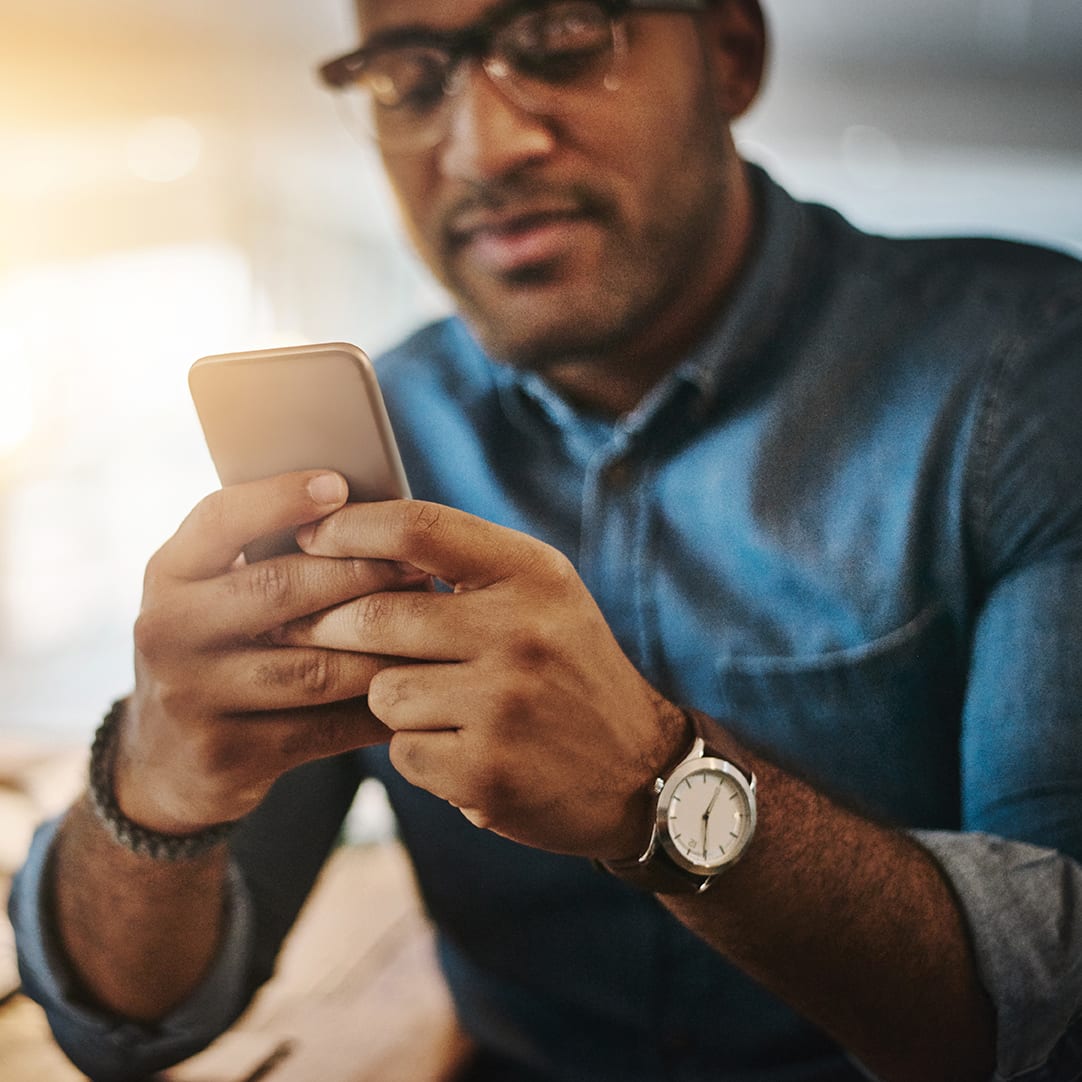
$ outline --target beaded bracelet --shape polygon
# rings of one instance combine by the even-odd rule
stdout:
[[[157,861],[174,862],[195,858],[220,844],[236,826],[236,822],[227,822],[213,825],[193,834],[175,835],[152,831],[127,818],[119,808],[113,788],[113,774],[119,725],[124,713],[126,700],[117,700],[105,716],[95,735],[91,750],[89,770],[89,795],[96,815],[113,840],[131,852]]]

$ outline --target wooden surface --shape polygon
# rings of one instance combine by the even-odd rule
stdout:
[[[282,952],[277,972],[233,1029],[199,1055],[160,1076],[160,1082],[450,1082],[470,1056],[471,1045],[457,1025],[448,993],[436,966],[431,929],[421,912],[407,859],[398,844],[340,848],[334,853]],[[48,756],[0,747],[0,799],[0,827],[0,900],[6,899],[6,877],[21,860],[32,820],[63,805],[81,783],[82,753]],[[53,1043],[40,1008],[18,993],[0,1002],[0,1081],[5,1082],[65,1082],[83,1079]],[[11,972],[10,925],[0,919],[0,981]],[[27,769],[40,780],[36,797],[23,782]]]
[[[254,1076],[276,1082],[449,1082],[468,1057],[470,1046],[456,1024],[450,999],[436,965],[431,932],[419,908],[406,858],[396,844],[337,850],[282,954],[278,973],[235,1028],[202,1054],[166,1074],[168,1082],[244,1082]]]

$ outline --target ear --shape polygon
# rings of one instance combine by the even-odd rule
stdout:
[[[767,47],[767,31],[764,16],[758,0],[714,0],[703,15],[705,47],[715,60],[715,74],[721,103],[731,119],[742,115],[753,103],[760,89],[765,71]]]

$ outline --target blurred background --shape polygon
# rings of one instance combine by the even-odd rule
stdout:
[[[84,741],[111,700],[131,684],[130,635],[146,560],[201,495],[217,485],[186,390],[186,369],[201,354],[279,344],[346,339],[375,353],[446,305],[398,238],[395,215],[373,156],[350,139],[312,76],[313,64],[354,44],[349,0],[186,0],[0,0],[0,731]],[[765,96],[739,130],[744,149],[799,195],[833,202],[861,225],[888,232],[986,233],[1031,239],[1082,254],[1082,2],[1068,0],[764,0],[775,31],[772,72]]]

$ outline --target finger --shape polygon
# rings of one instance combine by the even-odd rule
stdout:
[[[151,634],[168,645],[189,639],[196,629],[200,643],[206,646],[240,641],[264,635],[281,625],[369,593],[409,589],[429,584],[427,575],[391,561],[316,558],[295,554],[235,567],[215,578],[185,583],[182,595],[177,590],[165,595],[160,604],[148,597],[140,617],[142,639]],[[314,639],[305,642],[297,638],[294,645],[322,645]],[[277,637],[272,641],[284,643],[286,637]]]
[[[194,662],[202,666],[201,680],[204,687],[213,689],[214,712],[220,714],[238,714],[299,709],[366,696],[371,680],[383,668],[397,663],[397,659],[336,651],[271,647],[221,655],[215,660],[211,657]]]
[[[373,674],[368,689],[368,706],[376,717],[391,730],[397,732],[434,732],[461,728],[460,711],[468,702],[472,711],[482,693],[479,688],[466,697],[460,696],[463,670],[462,664],[414,664],[402,663]]]
[[[458,594],[387,591],[364,595],[284,624],[268,634],[272,642],[283,644],[384,654],[427,661],[463,661],[475,657],[484,642],[500,635],[500,617],[488,599],[479,593]]]
[[[314,555],[370,557],[405,561],[461,589],[477,589],[497,582],[533,564],[559,556],[547,545],[524,534],[443,505],[411,500],[348,505],[333,515],[298,532],[297,539],[302,549]]]
[[[467,806],[472,803],[475,787],[464,767],[466,742],[461,730],[419,731],[394,732],[391,737],[389,751],[392,765],[405,780],[458,807]]]
[[[397,663],[394,658],[348,652],[311,649],[280,649],[272,648],[254,654],[247,668],[248,682],[237,686],[244,694],[245,708],[291,709],[351,699],[367,695],[371,680],[382,669]]]
[[[277,531],[311,522],[341,507],[348,496],[346,482],[340,475],[323,471],[301,471],[225,488],[211,494],[198,504],[151,562],[156,573],[187,579],[201,579],[222,573],[230,567],[244,547],[257,539]]]
[[[229,719],[231,743],[251,748],[274,749],[273,771],[275,775],[298,764],[390,741],[391,732],[370,712],[364,697],[283,712],[277,711],[244,714]]]

